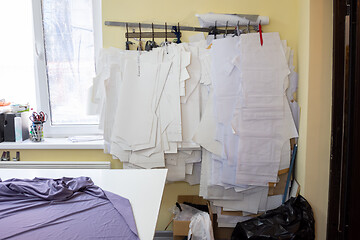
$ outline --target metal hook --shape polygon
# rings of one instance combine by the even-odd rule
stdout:
[[[214,32],[214,39],[216,39],[217,23],[217,21],[215,21]]]
[[[247,28],[247,33],[250,33],[250,21],[248,21]]]
[[[154,39],[154,24],[152,22],[152,41],[155,42]]]
[[[239,26],[239,21],[237,21],[236,34],[238,37],[240,35]]]
[[[131,42],[129,40],[128,23],[126,23],[126,33],[127,31],[126,35],[127,39],[126,44],[126,50],[130,50],[130,46]]]
[[[228,21],[226,21],[225,32],[224,37],[224,39],[227,35]]]
[[[141,35],[141,23],[139,23],[139,34],[140,32],[139,40],[141,43],[141,38],[142,40]]]
[[[129,41],[129,36],[128,23],[126,23],[126,40],[127,38],[126,45],[126,50],[130,50],[130,45],[135,44],[133,42]],[[133,32],[135,32],[135,29],[133,29]]]
[[[128,28],[128,23],[126,23],[126,28],[127,36],[126,34],[127,38],[127,43],[129,40],[128,33],[129,35]]]
[[[165,42],[167,43],[168,42],[167,35],[167,24],[165,21]]]

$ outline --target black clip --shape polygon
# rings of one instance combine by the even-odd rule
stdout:
[[[180,42],[181,44],[181,39],[180,41],[181,36],[180,27],[178,22],[178,27],[174,26],[172,28],[172,33],[174,33],[177,39],[174,41],[179,44]]]
[[[217,22],[215,22],[215,26],[214,27],[210,26],[212,27],[209,27],[209,35],[214,35],[214,39],[216,39],[216,35],[220,33],[219,32],[217,28]]]

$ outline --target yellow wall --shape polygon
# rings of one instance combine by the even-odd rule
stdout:
[[[316,238],[321,240],[326,238],[327,211],[328,201],[329,177],[330,149],[331,125],[331,116],[332,56],[332,0],[326,0],[313,1],[307,0],[300,0],[299,5],[300,18],[299,37],[299,90],[298,98],[301,109],[300,127],[299,136],[299,150],[296,169],[296,176],[301,186],[301,193],[309,202],[314,210],[314,214],[316,223]]]
[[[308,50],[309,56],[308,79],[304,78],[303,80],[308,81],[307,86],[308,86],[307,99],[307,117],[306,121],[307,129],[307,133],[303,139],[303,145],[306,145],[306,161],[304,181],[305,188],[302,193],[308,200],[314,209],[316,224],[317,239],[326,239],[327,210],[328,200],[329,178],[330,149],[331,129],[331,106],[332,98],[331,94],[332,78],[332,0],[320,0],[318,1],[310,1],[310,33],[309,46]]]
[[[111,161],[111,168],[122,168],[122,164],[120,161],[112,159],[110,155],[103,153],[103,150],[20,150],[21,161]],[[12,157],[16,156],[16,151],[19,151],[18,149],[10,151]]]
[[[299,34],[298,57],[298,69],[299,79],[297,97],[301,112],[300,115],[299,130],[298,151],[295,170],[295,176],[301,187],[301,191],[305,191],[305,175],[306,153],[307,122],[308,108],[308,100],[307,96],[308,92],[309,61],[309,47],[310,27],[309,29],[310,21],[310,0],[300,0],[298,10],[299,8]]]

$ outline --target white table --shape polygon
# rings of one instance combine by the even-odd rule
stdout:
[[[29,179],[36,177],[50,178],[73,177],[86,176],[91,178],[95,184],[105,190],[112,192],[128,199],[131,203],[140,240],[148,240],[153,239],[165,183],[167,169],[155,169],[151,170],[145,169],[132,169],[128,170],[118,169],[0,169],[0,178],[4,180],[12,178]]]

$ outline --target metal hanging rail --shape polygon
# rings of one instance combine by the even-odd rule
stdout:
[[[137,28],[139,27],[139,23],[127,22],[121,22],[109,21],[105,21],[105,25],[108,26],[115,26],[126,27],[126,23],[127,24],[129,28]],[[185,26],[180,26],[181,31],[186,31],[205,32],[209,32],[210,28],[193,27]],[[165,29],[165,25],[159,24],[153,24],[154,29]],[[143,28],[147,28],[151,29],[152,28],[152,24],[141,23],[141,27]],[[167,29],[171,30],[172,28],[172,26],[178,26],[176,25],[167,25]],[[235,27],[237,26],[232,26]]]
[[[207,28],[201,27],[180,26],[167,24],[167,28],[168,30],[172,30],[173,26],[179,27],[180,31],[188,31],[201,32],[208,33],[216,30],[216,34],[222,34],[227,33],[232,34],[237,26],[227,26],[227,29],[220,29],[216,26]],[[139,23],[127,22],[126,22],[105,21],[105,25],[108,26],[115,26],[126,27],[126,24],[129,28],[138,29],[139,27]],[[159,24],[153,24],[153,29],[165,29],[165,25]],[[135,37],[139,37],[139,33],[133,32],[129,32],[127,37],[131,38]],[[141,24],[141,28],[147,28],[151,29],[152,28],[152,24],[142,23]],[[148,37],[152,37],[152,32],[142,32],[142,36],[146,38],[146,36]],[[170,32],[168,32],[169,37],[174,35]],[[155,32],[156,36],[160,37],[159,33]],[[238,27],[242,26],[243,27],[247,25],[239,25]],[[255,28],[257,27],[253,25],[252,25],[249,25]]]
[[[238,21],[236,25],[231,25],[227,26],[227,21],[225,26],[217,26],[217,21],[214,22],[214,26],[206,27],[198,27],[184,26],[180,26],[179,23],[174,25],[165,23],[166,24],[161,24],[130,22],[104,21],[106,26],[111,26],[126,27],[128,32],[124,33],[126,38],[164,38],[168,37],[173,38],[177,35],[172,31],[176,27],[177,31],[181,32],[185,31],[200,32],[207,33],[215,35],[220,34],[234,34],[239,27],[247,27],[247,32],[251,31],[249,30],[250,25],[255,31],[258,31],[258,24],[256,21],[259,15],[237,15],[243,17],[249,20],[247,25]],[[141,25],[141,29],[147,28],[153,30],[150,32],[145,32],[141,31],[139,32],[135,32],[135,28],[137,31]],[[171,31],[165,32],[154,32],[154,29],[165,29]],[[132,28],[132,32],[128,31],[128,27],[129,28]]]

